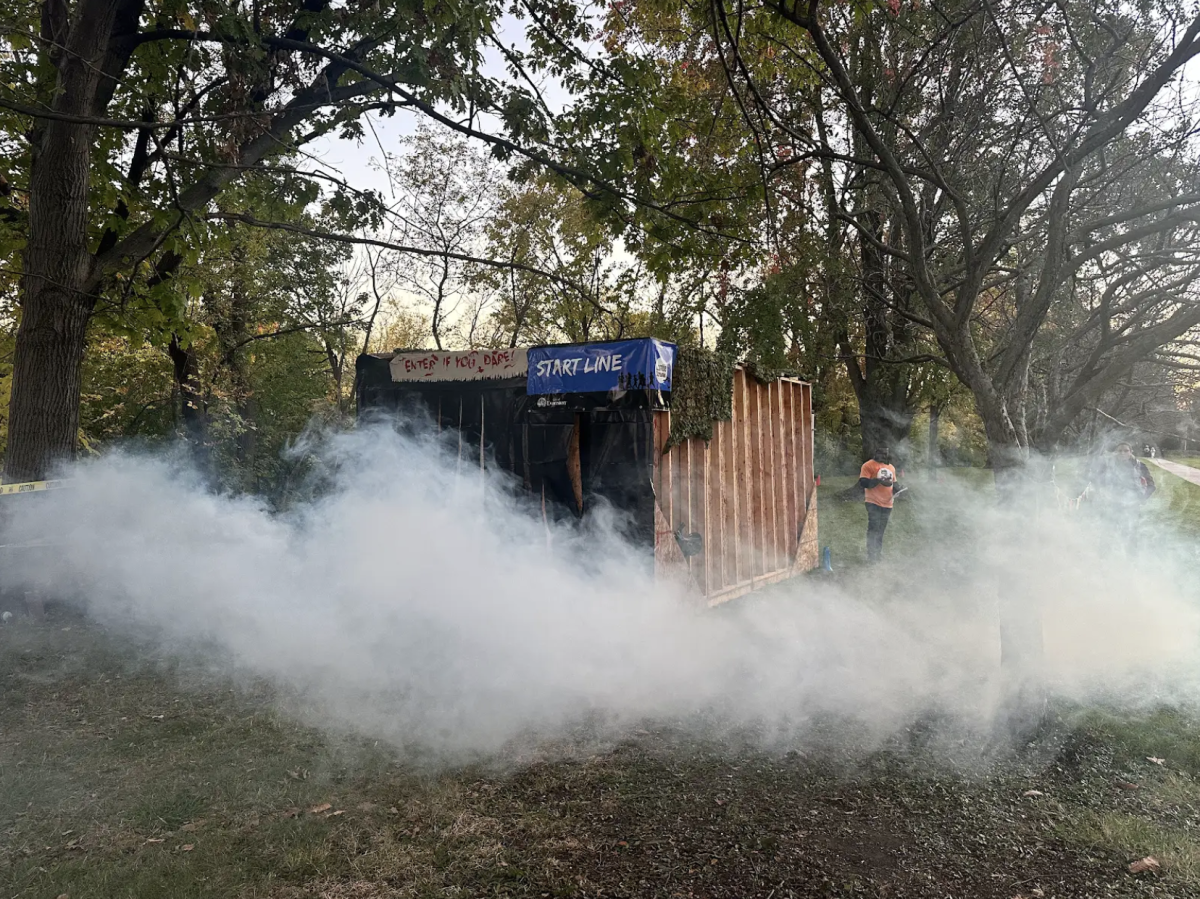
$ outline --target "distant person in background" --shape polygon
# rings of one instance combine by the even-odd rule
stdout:
[[[895,492],[897,484],[896,469],[891,463],[890,450],[884,446],[876,449],[873,456],[861,467],[859,485],[863,489],[868,518],[867,533],[867,561],[873,563],[879,561],[882,553],[883,538],[893,506]]]
[[[1119,537],[1128,551],[1136,549],[1143,504],[1157,489],[1146,465],[1134,456],[1131,445],[1121,442],[1105,460],[1096,475],[1081,495],[1081,499],[1094,493],[1098,512]]]

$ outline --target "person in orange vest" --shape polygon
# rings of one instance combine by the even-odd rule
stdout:
[[[860,470],[859,486],[863,488],[868,518],[867,531],[867,560],[872,563],[880,561],[882,552],[883,538],[893,505],[897,482],[896,468],[890,462],[890,450],[886,447],[879,447]]]

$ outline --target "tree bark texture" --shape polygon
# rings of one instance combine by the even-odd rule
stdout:
[[[892,361],[898,353],[908,352],[911,336],[908,328],[899,315],[891,314],[892,307],[902,305],[895,289],[898,279],[872,240],[862,238],[860,249],[861,271],[861,317],[864,333],[864,351],[861,364],[846,338],[843,350],[851,383],[859,405],[863,462],[882,447],[891,448],[895,461],[902,461],[907,452],[905,448],[915,411],[909,399],[912,371],[909,365]],[[860,231],[879,241],[885,230],[885,216],[875,211],[859,213]]]
[[[95,126],[49,119],[37,132],[30,174],[28,232],[22,287],[22,318],[16,341],[8,441],[4,475],[7,482],[43,479],[55,465],[69,460],[75,451],[79,424],[80,377],[88,323],[95,304],[92,282],[94,260],[88,245],[91,152]],[[124,3],[120,0],[84,0],[71,26],[64,52],[57,56],[56,112],[88,117],[106,80],[105,71],[111,37]],[[57,33],[66,22],[65,12],[47,17],[47,28]]]
[[[174,334],[167,350],[172,361],[174,377],[181,402],[180,414],[189,443],[197,450],[206,444],[207,436],[207,413],[204,392],[200,379],[198,359],[192,347],[184,348],[178,336]]]

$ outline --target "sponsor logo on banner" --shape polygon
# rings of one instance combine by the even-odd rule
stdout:
[[[526,376],[528,369],[526,348],[510,348],[508,349],[455,352],[427,351],[397,353],[390,362],[391,377],[393,382],[420,382],[469,381],[502,379]]]

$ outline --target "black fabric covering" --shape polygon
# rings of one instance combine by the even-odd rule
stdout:
[[[614,512],[616,527],[631,544],[652,552],[654,547],[653,438],[653,409],[661,406],[661,395],[640,392],[552,397],[527,397],[524,378],[490,381],[421,383],[391,381],[389,359],[365,354],[357,359],[356,395],[359,420],[385,417],[403,429],[440,432],[451,455],[457,453],[465,464],[479,465],[481,430],[485,466],[507,471],[517,488],[526,492],[540,515],[544,495],[546,519],[558,522],[577,521],[603,508]],[[568,468],[570,444],[577,421],[580,432],[580,468],[584,501],[582,517],[578,509]]]
[[[653,411],[635,408],[617,410],[596,410],[583,414],[581,437],[582,478],[586,509],[597,502],[608,502],[619,515],[616,526],[633,545],[653,547],[655,542],[653,474]]]

